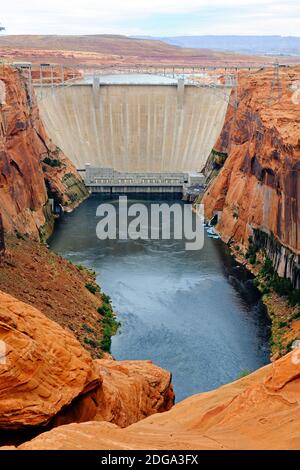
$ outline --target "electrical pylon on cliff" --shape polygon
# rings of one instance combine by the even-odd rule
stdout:
[[[278,60],[273,64],[273,75],[269,100],[269,104],[273,104],[275,102],[280,100],[282,96],[282,85],[280,75],[280,66]]]

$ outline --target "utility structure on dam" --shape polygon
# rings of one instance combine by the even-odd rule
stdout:
[[[86,175],[86,182],[92,191],[137,191],[142,192],[181,191],[185,185],[200,184],[201,176],[196,174],[201,171],[222,128],[228,104],[230,104],[233,81],[208,83],[203,74],[195,80],[184,76],[153,74],[120,74],[111,75],[87,75],[56,86],[50,83],[35,83],[40,111],[48,133],[52,139],[69,157],[78,169]]]

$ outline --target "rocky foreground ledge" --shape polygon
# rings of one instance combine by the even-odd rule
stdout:
[[[297,355],[294,351],[294,364],[292,353],[269,366],[265,367],[245,378],[211,392],[193,396],[180,403],[167,412],[151,416],[122,430],[111,423],[103,423],[92,422],[62,426],[45,433],[19,447],[24,450],[55,449],[182,449],[299,449],[300,409],[299,403],[300,391],[300,350]]]
[[[38,435],[32,440],[19,445],[18,449],[298,449],[300,444],[300,348],[271,364],[246,377],[214,391],[193,396],[173,407],[174,396],[171,383],[171,374],[147,361],[133,361],[93,360],[72,335],[34,308],[15,299],[8,294],[0,293],[0,339],[6,346],[6,354],[2,355],[0,369],[0,430],[35,430]]]
[[[153,413],[165,411],[172,407],[174,400],[174,395],[171,383],[171,374],[147,361],[131,361],[119,362],[107,359],[93,361],[90,355],[79,343],[72,334],[45,316],[38,310],[0,291],[0,330],[1,350],[0,373],[0,431],[22,431],[26,438],[26,430],[38,433],[46,429],[66,423],[93,420],[105,420],[122,426],[127,426]],[[2,432],[1,437],[6,435]]]

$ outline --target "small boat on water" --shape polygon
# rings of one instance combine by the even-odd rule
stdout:
[[[220,239],[220,236],[218,235],[214,235],[208,234],[208,238],[219,239]]]
[[[214,228],[213,227],[209,227],[207,230],[207,233],[211,235],[216,235],[217,234]]]
[[[209,227],[207,230],[207,234],[209,238],[218,239],[221,237],[219,235],[213,227]]]

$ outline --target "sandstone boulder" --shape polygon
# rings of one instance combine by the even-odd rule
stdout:
[[[174,394],[171,382],[171,374],[167,371],[155,365],[150,361],[128,361],[96,360],[98,370],[103,382],[98,395],[98,404],[97,413],[94,420],[103,421],[108,421],[121,427],[125,427],[155,413],[157,413],[169,410],[174,405]]]
[[[45,425],[76,398],[98,388],[100,381],[91,358],[71,334],[52,321],[48,319],[38,310],[17,300],[9,295],[0,292],[0,337],[2,348],[2,355],[0,359],[0,429],[17,429],[29,426]],[[87,418],[92,419],[90,414]]]

